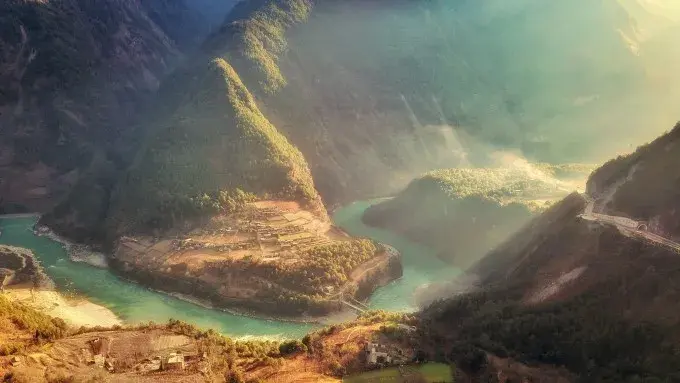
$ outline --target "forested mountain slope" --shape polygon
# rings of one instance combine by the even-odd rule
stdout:
[[[280,2],[261,15],[258,22],[242,21],[254,1],[235,8],[227,25],[207,43],[209,47],[233,48],[231,36],[245,36],[244,59],[237,51],[232,63],[270,121],[298,147],[308,160],[320,192],[328,202],[343,201],[367,195],[383,195],[404,186],[414,176],[431,169],[456,166],[464,162],[460,153],[465,147],[472,162],[484,162],[485,152],[479,145],[518,148],[531,158],[557,162],[604,158],[613,150],[627,149],[628,141],[617,147],[602,141],[614,130],[629,132],[632,142],[653,137],[637,129],[639,118],[656,105],[659,118],[670,124],[663,94],[649,78],[669,72],[651,64],[664,62],[634,53],[622,33],[635,39],[636,19],[616,2],[526,1],[515,2],[489,1],[308,2]],[[267,11],[310,8],[307,20],[284,33],[274,21],[269,31],[262,29],[263,21],[272,22]],[[636,115],[604,113],[618,104],[640,111]]]
[[[260,198],[286,199],[297,201],[325,218],[325,211],[314,188],[312,178],[302,154],[285,139],[264,117],[233,68],[225,60],[217,58],[196,72],[203,76],[190,83],[185,89],[188,102],[182,104],[170,115],[160,120],[157,128],[119,187],[119,194],[115,195],[112,219],[117,233],[122,233],[154,229],[171,228],[183,220],[206,214],[216,214],[225,208],[223,196],[241,190]]]
[[[394,198],[372,205],[363,215],[362,220],[369,225],[389,229],[437,250],[441,258],[462,268],[470,266],[528,222],[535,214],[539,214],[548,207],[575,189],[577,185],[559,179],[585,178],[591,168],[586,165],[545,166],[541,166],[458,169],[444,169],[430,172],[412,181],[407,188],[399,192]]]
[[[0,212],[29,211],[45,212],[62,199],[89,171],[104,174],[103,191],[92,197],[98,200],[106,199],[116,173],[106,174],[108,167],[120,168],[126,160],[126,153],[119,151],[120,147],[133,148],[136,140],[135,116],[150,95],[155,92],[163,76],[173,68],[180,58],[182,50],[208,31],[202,31],[200,17],[183,6],[183,0],[151,1],[138,2],[129,0],[105,1],[30,1],[8,0],[0,5]]]
[[[405,186],[412,177],[433,169],[469,165],[486,165],[488,152],[497,147],[519,149],[530,158],[556,162],[574,158],[601,158],[613,150],[625,148],[627,143],[600,143],[615,130],[632,139],[652,133],[637,130],[640,119],[647,114],[666,119],[665,95],[650,78],[666,78],[661,57],[630,49],[631,38],[641,48],[648,40],[635,34],[638,16],[613,0],[601,2],[524,0],[510,3],[498,0],[472,1],[362,1],[260,0],[238,3],[222,24],[160,90],[152,107],[144,111],[141,125],[147,133],[133,132],[134,141],[147,141],[148,130],[189,100],[181,97],[192,75],[199,79],[206,62],[220,57],[234,69],[264,117],[304,155],[314,178],[314,185],[329,206],[354,199],[391,193]],[[51,222],[80,239],[101,238],[86,229],[109,215],[107,197],[115,181],[108,177],[111,159],[100,157],[83,171],[101,178],[91,196],[98,206],[81,207],[73,197],[61,205]],[[168,1],[142,4],[156,24],[175,27],[166,34],[186,45],[191,40],[183,36],[176,20],[186,18],[179,2]],[[110,118],[111,133],[130,125]],[[136,156],[133,150],[121,153],[124,161]],[[186,7],[206,11],[197,3]],[[159,18],[157,8],[169,9]],[[619,113],[608,113],[616,105]]]
[[[468,368],[477,369],[481,365],[472,363],[482,350],[503,357],[507,356],[527,362],[564,366],[579,376],[581,381],[673,381],[678,379],[680,328],[677,303],[680,292],[677,287],[680,259],[674,246],[653,240],[638,230],[614,225],[610,222],[586,219],[582,215],[587,209],[589,198],[573,193],[532,221],[476,264],[470,271],[478,277],[481,290],[434,304],[424,311],[425,330],[432,347],[450,347],[452,357],[467,364]],[[677,188],[671,175],[652,169],[671,169],[658,165],[666,161],[672,164],[677,157],[673,151],[677,128],[630,156],[612,161],[593,173],[589,182],[590,197],[595,197],[595,208],[609,214],[634,212],[642,206],[651,211],[669,210],[668,193]],[[637,190],[633,195],[623,191]]]

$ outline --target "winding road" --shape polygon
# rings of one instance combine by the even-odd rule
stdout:
[[[580,216],[581,219],[612,225],[618,228],[624,235],[641,237],[650,241],[670,248],[680,253],[680,243],[674,241],[649,231],[649,226],[647,222],[634,220],[630,218],[619,216],[615,216],[598,213],[594,213],[595,204],[595,200],[586,195],[588,202],[584,212]]]
[[[652,242],[666,246],[680,253],[680,243],[674,241],[649,231],[649,226],[648,222],[635,220],[627,217],[609,215],[594,212],[596,200],[587,194],[583,194],[588,203],[584,211],[580,216],[581,219],[612,225],[619,229],[621,233],[627,236],[638,236]],[[636,172],[640,164],[636,163],[630,167],[627,175],[614,183],[601,194],[599,199],[602,207],[606,206],[614,197],[620,187],[633,179]],[[604,209],[599,210],[604,211]]]

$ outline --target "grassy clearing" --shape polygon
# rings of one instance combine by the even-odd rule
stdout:
[[[454,381],[451,366],[440,363],[428,363],[423,365],[402,367],[400,372],[400,367],[395,367],[372,371],[343,378],[343,382],[348,383],[363,383],[386,382],[395,382],[418,381],[422,381],[430,383],[453,383]],[[414,375],[418,375],[416,378]]]
[[[445,364],[437,363],[428,363],[419,367],[418,370],[427,382],[454,382],[451,366]]]

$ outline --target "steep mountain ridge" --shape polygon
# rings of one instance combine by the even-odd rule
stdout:
[[[634,211],[641,206],[662,211],[668,208],[667,194],[678,188],[674,178],[658,171],[662,162],[673,163],[677,155],[672,151],[677,135],[677,128],[633,154],[610,162],[594,172],[588,184],[590,197],[574,193],[550,208],[481,260],[469,272],[477,275],[481,289],[436,303],[423,311],[426,344],[440,348],[450,348],[451,358],[474,370],[480,368],[474,359],[485,352],[525,362],[564,366],[580,377],[578,381],[618,382],[627,381],[674,381],[680,378],[677,368],[680,358],[677,346],[680,342],[680,318],[677,305],[680,292],[677,285],[680,258],[676,248],[665,241],[656,241],[642,231],[620,225],[610,220],[593,219],[590,209],[593,196],[596,209],[610,215]],[[626,194],[625,190],[637,190],[637,194]]]
[[[597,145],[590,148],[582,142],[599,141],[590,126],[616,126],[619,130],[633,132],[635,116],[601,112],[616,104],[629,106],[621,110],[647,110],[653,98],[640,90],[646,87],[645,64],[632,53],[618,31],[633,29],[631,19],[616,1],[575,3],[563,1],[549,3],[533,0],[509,3],[497,0],[441,2],[420,2],[271,0],[239,2],[197,53],[162,85],[143,125],[152,126],[187,101],[185,88],[205,62],[219,56],[234,69],[268,121],[302,152],[310,167],[316,187],[328,206],[356,199],[393,193],[406,185],[413,177],[433,169],[469,165],[486,166],[488,146],[521,148],[528,156],[560,162],[564,157],[599,156],[613,148]],[[60,225],[64,212],[78,210],[77,218],[62,219],[65,232],[78,233],[78,238],[102,238],[77,221],[96,222],[109,215],[106,201],[94,206],[78,206],[78,198],[69,198],[50,222]],[[102,182],[92,194],[105,196],[116,181]],[[621,99],[621,95],[644,94],[640,99]],[[134,149],[123,152],[124,159],[135,156]],[[108,173],[110,160],[103,162],[102,173]]]
[[[304,156],[264,117],[253,96],[254,92],[274,92],[284,85],[275,65],[283,46],[283,32],[306,17],[310,4],[304,1],[278,2],[266,1],[242,6],[250,6],[245,19],[231,22],[209,39],[202,52],[173,74],[159,91],[158,110],[154,111],[146,138],[131,165],[113,193],[105,228],[100,224],[91,229],[105,229],[108,241],[113,244],[112,266],[121,274],[160,289],[192,295],[220,307],[247,309],[270,315],[324,315],[343,309],[338,297],[344,295],[365,299],[375,288],[401,276],[400,259],[377,244],[349,238],[332,227]],[[245,73],[245,78],[262,78],[253,93],[242,80],[240,73]],[[231,63],[245,65],[252,70],[237,72]],[[217,38],[225,45],[213,45]]]
[[[462,158],[454,151],[481,143],[522,149],[529,157],[561,162],[567,158],[602,158],[604,152],[625,147],[589,146],[582,142],[596,142],[609,135],[608,126],[638,134],[633,117],[601,113],[617,103],[647,110],[654,95],[647,92],[646,64],[630,50],[620,31],[632,34],[635,22],[615,1],[577,4],[565,1],[547,3],[533,0],[513,3],[497,1],[471,2],[381,2],[315,2],[307,20],[273,39],[276,53],[267,57],[276,59],[255,67],[268,69],[268,76],[248,75],[253,65],[232,63],[256,97],[265,115],[301,150],[309,162],[318,187],[326,202],[335,203],[372,195],[386,195],[403,187],[413,177],[430,169],[458,166]],[[261,82],[275,79],[277,85],[261,93]],[[622,99],[633,92],[644,96]],[[597,124],[603,132],[588,127]]]
[[[115,196],[112,219],[118,234],[155,229],[170,228],[195,215],[211,211],[211,206],[202,206],[202,195],[217,200],[221,191],[230,192],[237,189],[256,195],[298,201],[325,217],[324,211],[303,157],[263,116],[233,68],[224,59],[214,59],[206,70],[198,69],[203,77],[192,83],[187,90],[191,101],[180,106],[174,113],[163,120],[120,186],[120,194]]]

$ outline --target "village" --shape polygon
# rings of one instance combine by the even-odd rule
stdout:
[[[358,303],[342,297],[354,296],[363,280],[364,295],[377,285],[388,283],[401,275],[401,260],[397,250],[363,239],[352,238],[323,217],[319,217],[290,201],[259,201],[246,204],[239,212],[214,217],[200,229],[187,229],[184,233],[164,238],[124,236],[120,240],[112,261],[124,269],[144,270],[144,278],[149,279],[148,274],[162,275],[175,281],[186,279],[195,286],[190,289],[180,282],[178,292],[191,294],[199,284],[213,305],[239,305],[258,310],[276,310],[276,315],[305,315],[318,316],[348,308],[360,312],[366,310]],[[332,264],[322,262],[325,258],[314,254],[333,251]],[[262,303],[267,300],[281,303],[276,305]],[[169,285],[155,286],[165,290]],[[314,285],[301,282],[313,280]]]
[[[198,351],[192,348],[188,350],[185,346],[174,349],[166,350],[136,362],[130,369],[141,374],[162,371],[182,371],[189,367],[205,374],[209,367],[205,353],[199,355]],[[80,350],[88,356],[88,363],[96,367],[105,369],[112,373],[116,372],[117,368],[128,369],[129,366],[112,355],[112,350],[111,346],[114,341],[112,337],[98,336],[86,341],[89,346],[89,350],[85,349]]]
[[[383,334],[378,333],[371,341],[367,342],[364,348],[366,365],[373,368],[397,365],[403,365],[412,361],[414,357],[414,353],[412,349],[390,339]],[[412,326],[401,324],[396,324],[396,329],[409,337],[417,329]]]

